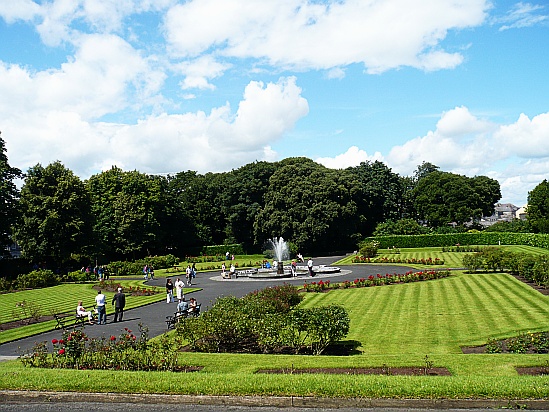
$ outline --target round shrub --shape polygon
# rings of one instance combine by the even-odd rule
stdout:
[[[16,278],[15,283],[15,289],[26,289],[41,288],[53,286],[60,284],[60,278],[56,275],[50,270],[34,270],[26,274],[21,274]]]

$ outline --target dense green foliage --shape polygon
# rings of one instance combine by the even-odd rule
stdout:
[[[545,233],[549,233],[549,183],[546,178],[530,192],[528,196],[528,205],[527,209],[528,215],[528,221],[534,232]]]
[[[549,235],[545,234],[519,233],[495,232],[478,232],[476,233],[461,233],[437,234],[390,236],[378,236],[369,238],[366,240],[377,240],[380,244],[379,248],[392,248],[393,246],[399,248],[412,248],[435,247],[462,245],[524,245],[542,248],[549,249]]]
[[[507,270],[514,274],[522,276],[527,280],[535,283],[541,286],[549,286],[549,259],[547,255],[536,255],[525,253],[517,253],[499,248],[492,247],[488,247],[480,251],[473,254],[463,256],[463,263],[469,272],[474,272],[480,269],[488,271],[502,271]]]
[[[23,176],[20,170],[9,165],[4,141],[0,136],[0,245],[3,251],[11,242],[11,229],[17,218],[17,204],[19,197],[19,193],[15,184],[14,180]]]
[[[22,214],[22,218],[16,227],[16,239],[23,248],[26,257],[36,262],[43,262],[61,264],[67,263],[73,253],[82,252],[89,243],[91,233],[92,217],[90,207],[90,199],[83,183],[74,173],[66,168],[59,162],[55,162],[44,168],[39,164],[29,169],[26,174],[25,183],[22,188],[19,206]]]
[[[278,287],[273,287],[251,293],[239,299],[231,296],[218,298],[213,306],[198,318],[187,318],[177,324],[177,334],[189,342],[192,350],[204,352],[278,353],[285,351],[299,352],[306,348],[313,354],[320,354],[331,344],[345,336],[349,330],[349,318],[345,309],[337,305],[305,309],[295,308],[303,298],[291,284]]]
[[[494,205],[501,197],[499,183],[495,180],[482,175],[472,178],[447,172],[433,171],[420,180],[413,190],[414,202],[419,218],[433,227],[445,226],[454,222],[461,225],[471,220],[478,221],[483,216],[490,216],[494,211]]]

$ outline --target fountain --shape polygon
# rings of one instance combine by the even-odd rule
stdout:
[[[268,240],[267,242],[273,252],[276,268],[262,268],[237,271],[236,277],[247,277],[253,279],[283,278],[292,277],[291,267],[284,267],[283,260],[289,260],[290,256],[288,245],[286,241],[281,237]],[[314,271],[318,274],[326,274],[340,272],[339,267],[319,266],[315,266]],[[308,275],[308,270],[306,266],[299,265],[297,268],[297,275]]]

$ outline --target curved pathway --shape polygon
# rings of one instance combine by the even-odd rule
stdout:
[[[374,265],[344,266],[337,265],[341,268],[341,273],[323,274],[313,278],[301,275],[296,278],[266,279],[250,279],[246,278],[224,279],[214,272],[207,272],[199,273],[194,281],[193,287],[201,288],[201,290],[186,295],[187,299],[194,296],[202,306],[202,311],[212,305],[218,296],[233,296],[240,297],[252,291],[273,285],[286,283],[296,285],[321,279],[331,279],[338,282],[364,277],[371,275],[391,273],[403,273],[412,269],[400,266],[378,266]],[[149,330],[149,336],[153,337],[161,334],[166,331],[165,317],[173,314],[176,309],[176,303],[168,304],[164,301],[124,311],[124,322],[112,323],[114,310],[112,306],[107,305],[107,325],[87,325],[84,330],[88,336],[98,338],[121,334],[125,328],[132,330],[134,334],[139,334],[139,324],[146,325]],[[36,342],[51,342],[52,339],[61,337],[61,331],[57,330],[0,345],[0,358],[7,358],[16,357],[24,351],[31,350]],[[329,266],[342,257],[316,257],[313,265],[324,265]],[[148,282],[148,284],[164,288],[166,278],[162,277]]]

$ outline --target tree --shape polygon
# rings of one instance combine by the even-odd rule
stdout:
[[[135,171],[125,172],[116,167],[93,176],[85,183],[90,194],[92,209],[94,217],[94,231],[96,238],[96,254],[110,258],[118,257],[127,258],[141,257],[152,254],[164,254],[178,248],[179,244],[178,239],[184,239],[184,228],[185,216],[179,203],[175,193],[171,191],[168,179],[162,176],[148,175]]]
[[[430,227],[439,227],[454,223],[461,225],[472,220],[477,222],[482,216],[493,213],[495,203],[501,198],[499,183],[492,179],[482,176],[472,178],[447,172],[433,171],[419,181],[413,191],[414,205],[420,219],[426,221]]]
[[[280,166],[270,178],[268,190],[265,194],[265,205],[257,215],[254,225],[255,240],[259,244],[270,238],[281,236],[285,239],[294,242],[300,249],[320,252],[339,250],[353,247],[357,244],[358,231],[356,219],[357,213],[357,203],[360,199],[359,183],[351,172],[329,169],[307,158],[289,158],[279,163]]]
[[[232,243],[242,243],[246,249],[251,250],[255,244],[254,239],[254,231],[253,227],[256,217],[263,207],[266,193],[269,186],[269,180],[278,167],[276,163],[260,162],[255,162],[246,165],[236,170],[229,172],[227,178],[227,184],[221,197],[223,210],[226,217],[226,224],[225,228],[226,240]]]
[[[398,235],[414,235],[425,234],[430,232],[429,228],[422,226],[417,222],[413,219],[408,218],[406,219],[401,219],[397,221],[388,220],[384,222],[379,223],[374,231],[373,236]]]
[[[534,188],[528,195],[527,219],[532,229],[535,233],[549,233],[549,183],[546,178]]]
[[[398,174],[393,173],[386,165],[378,161],[373,162],[363,162],[358,166],[346,169],[359,181],[360,199],[357,205],[358,209],[358,218],[355,223],[358,227],[363,236],[369,236],[373,231],[378,223],[388,220],[396,220],[400,219],[402,215],[404,195],[404,189],[403,182]]]
[[[24,185],[21,190],[20,206],[22,217],[16,228],[16,239],[22,247],[23,255],[32,261],[43,261],[59,265],[67,262],[73,254],[79,254],[84,252],[91,234],[91,221],[89,196],[82,181],[58,161],[49,165],[45,168],[38,164],[27,171]]]
[[[20,170],[9,165],[4,141],[1,137],[0,131],[0,244],[4,250],[6,246],[12,243],[11,234],[12,228],[18,218],[17,209],[19,196],[19,192],[13,180],[23,177]]]

